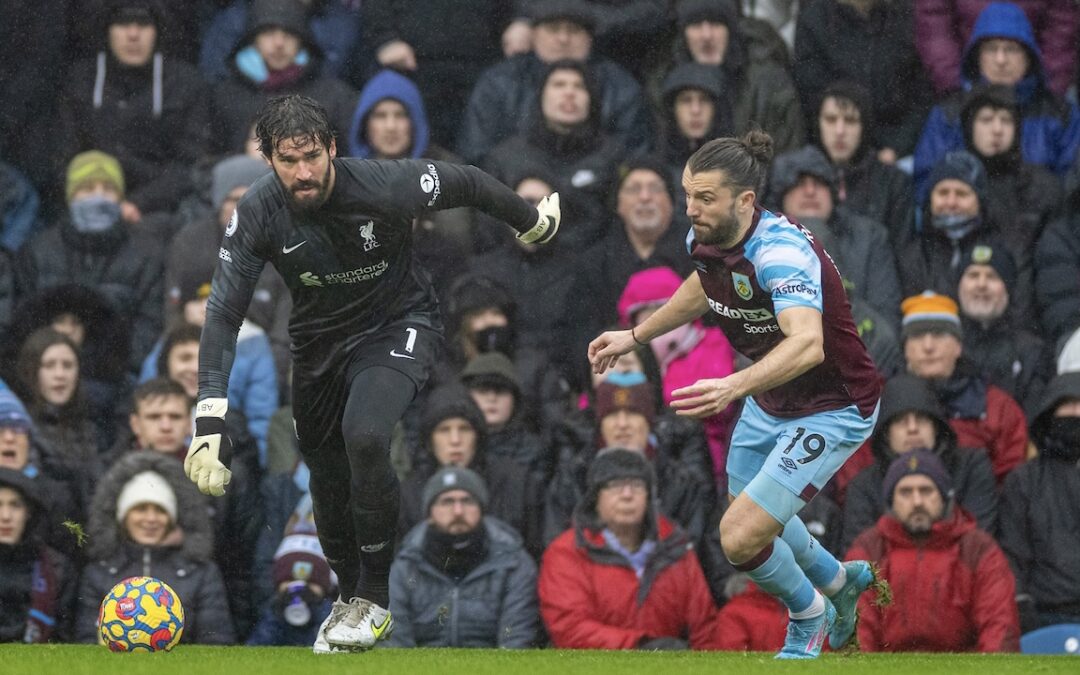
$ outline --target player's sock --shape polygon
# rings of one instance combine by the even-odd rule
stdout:
[[[790,618],[797,620],[807,619],[819,616],[825,611],[825,603],[823,595],[819,592],[815,591],[814,595],[814,599],[808,608],[800,612],[793,612],[789,611]]]
[[[356,595],[386,608],[389,606],[389,572],[393,561],[400,504],[400,491],[397,477],[387,461],[387,475],[379,489],[369,488],[354,497],[353,513],[359,547],[359,555],[362,562],[361,572],[356,588]]]
[[[745,572],[757,585],[783,602],[791,613],[804,613],[813,606],[817,595],[813,585],[796,562],[791,549],[783,539],[778,537],[750,560],[739,564],[732,563],[737,570]]]
[[[788,544],[796,562],[813,585],[828,595],[837,591],[843,586],[846,577],[840,579],[838,585],[836,580],[843,575],[844,571],[838,560],[822,546],[818,540],[810,534],[802,520],[795,515],[786,523],[781,535],[782,540]]]

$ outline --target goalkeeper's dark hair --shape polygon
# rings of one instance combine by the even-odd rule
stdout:
[[[760,193],[764,183],[773,154],[773,141],[768,134],[760,130],[752,130],[740,137],[729,137],[714,139],[704,144],[688,159],[687,166],[691,174],[695,174],[717,170],[722,171],[726,179],[725,184],[736,194],[749,190]]]
[[[168,332],[165,336],[162,347],[157,360],[157,371],[159,376],[168,378],[168,360],[171,352],[177,345],[193,342],[200,342],[202,328],[191,324],[184,323],[179,325]]]
[[[325,109],[318,101],[306,96],[293,94],[274,98],[265,103],[257,117],[255,125],[255,134],[258,139],[260,151],[265,158],[270,159],[278,143],[286,139],[296,138],[305,139],[328,148],[336,136]]]
[[[138,414],[141,403],[148,400],[181,397],[189,407],[192,403],[182,385],[178,382],[166,376],[160,376],[140,384],[133,393],[133,411]]]

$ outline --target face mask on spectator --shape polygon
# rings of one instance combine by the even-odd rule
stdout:
[[[932,216],[932,223],[935,228],[941,231],[951,240],[956,241],[962,239],[967,235],[980,227],[982,221],[980,215],[970,216],[962,214],[937,214]]]
[[[604,377],[604,381],[619,387],[630,387],[644,383],[648,380],[643,372],[627,371],[611,371]]]
[[[120,204],[105,196],[94,194],[77,199],[71,202],[69,207],[73,225],[78,232],[85,233],[96,233],[104,231],[111,227],[119,220],[121,211]]]
[[[495,351],[509,355],[513,353],[513,342],[511,329],[507,326],[491,326],[475,333],[476,346],[479,352],[483,353]]]

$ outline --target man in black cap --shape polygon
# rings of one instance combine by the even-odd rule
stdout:
[[[547,65],[565,59],[586,62],[600,90],[600,127],[631,152],[647,150],[651,139],[649,115],[640,86],[630,73],[614,62],[593,54],[593,38],[596,27],[594,16],[579,3],[568,0],[541,0],[529,3],[529,16],[533,26],[531,51],[513,56],[491,67],[481,75],[470,95],[456,151],[467,161],[476,163],[486,156],[497,144],[526,128],[532,111],[537,108],[537,96]]]
[[[390,571],[391,608],[397,626],[387,645],[399,647],[453,647],[524,648],[533,646],[537,637],[539,617],[536,596],[536,565],[525,550],[520,535],[502,521],[485,515],[488,505],[488,491],[481,476],[464,467],[448,466],[435,473],[424,486],[423,497],[427,518],[407,535]]]
[[[859,644],[864,651],[970,651],[987,652],[1018,651],[1019,631],[1014,578],[1004,554],[991,536],[976,527],[971,516],[964,509],[954,508],[952,478],[936,455],[927,450],[915,450],[894,460],[887,471],[881,493],[890,509],[872,529],[861,534],[847,554],[848,559],[874,560],[892,588],[893,600],[888,607],[875,606],[868,595],[860,600]]]
[[[1010,307],[1012,294],[1016,290],[1017,267],[1009,250],[997,240],[991,240],[974,246],[966,256],[956,295],[961,317],[963,352],[987,377],[990,383],[1002,389],[1012,397],[1028,412],[1039,404],[1044,386],[1051,373],[1052,364],[1042,339],[1016,322]]]

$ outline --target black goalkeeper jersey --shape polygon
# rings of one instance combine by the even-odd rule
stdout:
[[[289,288],[293,303],[289,327],[296,367],[318,374],[337,367],[354,346],[385,324],[406,315],[432,328],[441,329],[437,303],[428,275],[414,263],[412,253],[413,219],[427,211],[473,206],[523,232],[536,225],[539,213],[511,190],[475,167],[425,160],[367,160],[334,159],[335,183],[325,204],[307,213],[292,212],[284,189],[273,173],[258,180],[239,202],[221,244],[200,347],[199,398],[225,398],[237,333],[265,262],[271,262]]]

